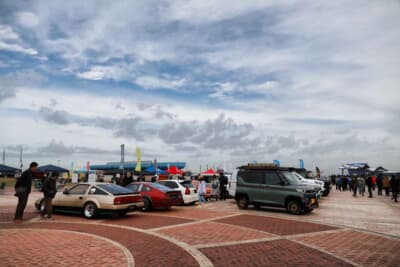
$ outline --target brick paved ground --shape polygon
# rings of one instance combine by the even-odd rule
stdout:
[[[119,243],[130,251],[134,258],[135,262],[135,266],[198,266],[198,264],[191,255],[181,248],[172,243],[160,238],[135,231],[121,228],[102,225],[88,224],[82,224],[70,223],[66,224],[62,223],[49,223],[44,222],[38,223],[22,224],[18,226],[19,229],[28,228],[51,229],[66,230],[87,233],[107,238]],[[97,251],[93,256],[108,258],[108,253],[101,253],[100,250],[98,254]],[[80,260],[85,266],[86,258],[80,258]],[[16,226],[8,225],[4,227],[14,227]],[[79,247],[79,241],[74,243]],[[38,240],[34,240],[33,243],[38,242]],[[0,250],[3,249],[3,245],[1,245]],[[61,253],[60,262],[63,257]],[[64,240],[59,240],[59,242],[64,242]],[[95,264],[94,266],[103,266]],[[6,243],[1,242],[5,245]]]
[[[215,266],[236,266],[240,267],[253,266],[324,266],[352,266],[345,262],[337,259],[331,256],[313,249],[309,248],[287,240],[278,240],[276,241],[266,242],[228,246],[213,248],[205,248],[200,250],[208,257],[209,257]]]
[[[8,245],[0,247],[0,265],[5,267],[8,266],[59,266],[61,262],[63,266],[127,266],[127,261],[126,257],[121,249],[109,242],[92,236],[84,235],[78,233],[46,230],[18,230],[0,231],[0,242],[4,242]],[[103,255],[107,255],[107,257],[93,257],[94,254]],[[10,257],[10,255],[18,255],[18,257]]]
[[[322,200],[319,208],[309,215],[293,216],[283,212],[278,212],[267,209],[250,209],[246,211],[238,210],[233,200],[208,203],[204,209],[195,206],[175,207],[168,211],[158,211],[146,213],[135,212],[124,218],[119,218],[103,216],[96,220],[87,220],[81,216],[60,214],[54,214],[55,221],[38,221],[32,203],[42,194],[34,192],[31,196],[25,217],[27,221],[22,224],[15,224],[11,222],[17,199],[10,194],[0,195],[0,229],[14,229],[5,232],[20,235],[25,228],[36,229],[50,229],[49,233],[54,234],[54,230],[66,230],[78,233],[86,233],[112,240],[133,255],[136,266],[292,266],[345,266],[350,264],[365,266],[400,266],[400,236],[400,205],[394,205],[385,197],[369,199],[365,198],[352,198],[348,192],[334,192],[330,196]],[[32,234],[24,240],[7,234],[0,237],[0,253],[5,250],[10,266],[21,266],[12,260],[17,260],[16,252],[8,251],[9,244],[16,248],[22,242],[29,244],[42,244],[42,236]],[[49,243],[57,241],[67,242],[68,246],[79,249],[84,242],[64,236],[49,235]],[[106,260],[121,259],[123,256],[111,256],[101,251],[92,254]],[[33,257],[41,252],[33,245],[26,249]],[[60,266],[64,257],[71,257],[66,254],[58,254],[59,262],[54,266]],[[379,235],[364,231],[354,231],[352,227],[386,234]],[[79,265],[86,265],[86,257],[80,256]],[[107,266],[106,262],[94,266]],[[334,224],[338,227],[323,224],[324,223]],[[394,238],[385,237],[391,234]],[[11,237],[14,243],[8,242]]]
[[[234,217],[226,218],[218,220],[218,222],[229,224],[237,225],[271,233],[279,235],[287,235],[300,234],[314,232],[337,229],[338,228],[325,225],[311,223],[292,220],[288,220],[284,219],[252,215],[240,215]]]
[[[207,209],[207,205],[213,205],[212,202],[211,204],[207,204],[205,207],[194,206],[180,207],[174,207],[170,210],[162,211],[155,211],[150,214],[152,214],[166,216],[171,216],[190,219],[211,219],[229,215],[236,213],[234,212],[227,212],[223,210],[216,211]]]
[[[304,243],[313,245],[334,254],[347,259],[364,266],[400,266],[400,241],[397,239],[391,239],[366,233],[354,231],[344,231],[346,232],[334,233],[330,233],[321,235],[298,237],[294,239]]]
[[[110,218],[104,221],[105,223],[110,224],[124,225],[144,229],[148,229],[161,227],[166,226],[176,225],[194,221],[190,220],[181,218],[162,216],[148,215],[144,215],[140,213],[132,213],[122,218]]]
[[[228,225],[214,222],[206,222],[202,223],[190,225],[171,228],[158,231],[159,232],[192,245],[207,244],[216,244],[226,242],[238,241],[255,239],[264,238],[270,238],[275,236],[273,235],[235,226]]]

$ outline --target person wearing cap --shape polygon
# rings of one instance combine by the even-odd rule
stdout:
[[[47,219],[51,219],[52,215],[52,200],[55,196],[57,191],[56,186],[57,179],[59,175],[58,173],[54,172],[50,175],[50,177],[46,179],[42,187],[42,191],[44,195],[44,207],[41,211],[40,216],[44,219],[46,214],[47,215]]]

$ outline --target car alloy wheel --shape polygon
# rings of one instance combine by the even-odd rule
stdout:
[[[297,215],[301,213],[301,205],[298,201],[294,200],[293,200],[288,203],[287,210],[292,214],[297,214]]]
[[[84,209],[84,215],[85,217],[90,219],[95,217],[97,209],[96,205],[94,203],[88,202],[90,203],[85,204]]]

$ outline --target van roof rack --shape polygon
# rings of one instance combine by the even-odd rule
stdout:
[[[279,169],[279,166],[273,163],[250,163],[247,165],[245,165],[237,168],[240,169],[256,170],[259,169]]]

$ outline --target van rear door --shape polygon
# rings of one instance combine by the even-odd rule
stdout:
[[[234,170],[230,178],[228,176],[228,190],[229,194],[231,197],[235,197],[236,193],[237,185],[237,178],[238,170]]]

